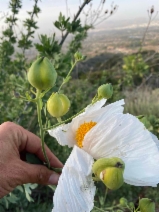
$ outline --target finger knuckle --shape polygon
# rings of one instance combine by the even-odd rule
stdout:
[[[45,167],[39,167],[39,170],[37,174],[37,179],[39,183],[40,184],[44,184],[46,182],[47,178],[47,169],[46,171]]]
[[[12,129],[14,125],[15,126],[16,125],[12,122],[8,121],[6,123],[5,121],[2,125],[1,123],[1,126],[7,128],[8,129]]]

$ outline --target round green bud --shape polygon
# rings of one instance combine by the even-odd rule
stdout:
[[[102,158],[96,161],[93,165],[92,170],[96,177],[104,183],[109,189],[114,190],[115,190],[121,187],[123,184],[124,183],[123,174],[125,166],[123,161],[119,158],[115,157],[111,158]]]
[[[113,93],[113,87],[109,82],[108,84],[104,84],[99,87],[98,90],[98,97],[100,98],[104,98],[108,99],[112,97]]]
[[[51,116],[58,118],[59,118],[67,113],[70,107],[70,102],[66,95],[57,93],[53,93],[50,97],[47,102],[47,109]]]
[[[135,207],[133,202],[129,202],[128,204],[131,209],[133,209]]]
[[[146,198],[141,198],[143,199],[140,199],[139,203],[139,207],[141,212],[155,212],[155,202],[150,199]]]
[[[100,178],[105,185],[111,190],[116,190],[120,188],[123,184],[124,183],[123,174],[122,170],[117,168],[111,168],[113,167],[109,168],[108,168],[102,171],[100,175]]]
[[[28,75],[28,80],[31,85],[37,89],[41,91],[44,90],[46,90],[54,86],[55,82],[56,82],[57,74],[52,63],[50,62],[48,58],[44,57],[40,57],[40,58],[33,62],[28,72],[27,77]]]
[[[120,198],[119,202],[121,206],[126,207],[128,203],[127,199],[123,197],[121,198]]]

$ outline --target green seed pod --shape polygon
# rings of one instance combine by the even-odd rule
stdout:
[[[98,90],[98,97],[100,98],[104,98],[108,99],[112,97],[113,93],[113,87],[109,82],[108,84],[104,84],[99,87]]]
[[[80,52],[76,52],[74,55],[75,60],[77,60],[77,61],[82,59],[83,57],[82,53]]]
[[[133,202],[129,202],[128,204],[131,209],[133,209],[135,207]]]
[[[126,207],[128,203],[127,199],[123,197],[121,198],[120,198],[119,202],[122,207]]]
[[[92,168],[93,172],[97,178],[101,180],[109,189],[114,190],[115,190],[121,187],[123,184],[124,183],[123,174],[125,166],[123,161],[119,158],[116,157],[112,158],[102,158],[98,160],[94,163]]]
[[[100,175],[100,178],[105,185],[110,189],[112,190],[116,190],[120,188],[123,185],[124,181],[123,176],[123,172],[122,170],[118,168],[114,168],[110,167],[111,168],[108,168],[102,171]]]
[[[143,199],[140,199],[139,203],[139,207],[141,212],[155,212],[155,202],[150,199],[146,198],[141,198]]]
[[[59,118],[67,113],[70,107],[70,102],[66,95],[63,94],[53,93],[50,97],[47,102],[47,109],[51,116],[58,118]]]
[[[42,58],[39,58],[35,61],[34,61],[29,70],[27,76],[28,76],[28,80],[31,85],[37,89],[41,91],[44,90],[46,90],[54,86],[55,82],[56,82],[57,74],[55,70],[53,65],[52,64],[49,60],[49,59],[45,57],[40,57]]]

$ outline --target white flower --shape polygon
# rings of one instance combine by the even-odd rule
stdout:
[[[104,107],[102,107],[105,103],[104,98],[93,105],[89,106],[84,110],[86,111],[73,119],[71,123],[63,125],[49,131],[50,135],[56,138],[60,145],[67,145],[70,147],[74,147],[73,151],[66,163],[59,181],[54,197],[54,212],[68,212],[70,211],[89,212],[94,206],[89,202],[94,200],[87,201],[87,209],[86,207],[74,209],[76,205],[84,205],[81,198],[85,197],[90,194],[91,198],[94,191],[91,180],[91,175],[92,157],[96,159],[102,158],[119,157],[125,162],[124,181],[129,184],[139,186],[156,186],[159,182],[159,140],[151,134],[137,118],[129,114],[123,114],[123,105],[125,101],[121,100]],[[74,189],[78,191],[83,181],[90,182],[91,186],[87,182],[88,189],[81,195],[81,193],[74,193]],[[66,209],[68,204],[73,208],[72,210]],[[87,158],[85,164],[81,159]],[[58,208],[63,204],[65,209]],[[87,161],[90,156],[90,165]],[[67,195],[71,198],[66,199]],[[81,174],[83,171],[84,175]]]
[[[81,149],[75,146],[62,171],[62,175],[61,175],[59,180],[57,189],[55,190],[54,199],[53,198],[54,203],[54,207],[52,211],[53,212],[88,212],[92,210],[94,203],[93,203],[95,192],[95,188],[94,184],[92,180],[92,175],[91,171],[93,162],[93,158],[87,153]]]

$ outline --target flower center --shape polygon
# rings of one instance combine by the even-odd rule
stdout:
[[[83,144],[82,144],[85,134],[93,127],[98,123],[94,122],[90,121],[91,122],[85,122],[79,126],[80,127],[76,130],[76,134],[75,138],[77,142],[77,147],[78,145],[81,149],[83,146]]]

